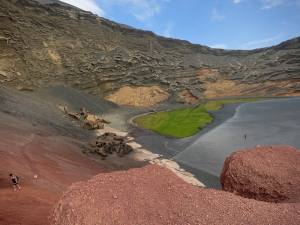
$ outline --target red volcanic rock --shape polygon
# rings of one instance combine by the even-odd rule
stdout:
[[[238,225],[249,224],[253,225],[270,224],[283,224],[296,225],[300,224],[300,203],[288,203],[277,204],[258,201],[251,199],[246,199],[228,192],[210,189],[206,189],[193,186],[186,183],[169,170],[155,165],[150,165],[143,168],[97,175],[87,182],[74,183],[63,196],[55,208],[52,217],[51,225],[203,225],[219,225],[223,224]]]
[[[298,151],[294,148],[289,146],[270,146],[268,147],[258,147],[254,149],[239,151],[234,153],[226,159],[221,176],[221,183],[224,190],[229,191],[248,198],[252,198],[263,201],[274,202],[300,202],[300,151]]]

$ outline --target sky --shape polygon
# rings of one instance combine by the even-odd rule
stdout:
[[[137,28],[152,31],[157,34],[167,37],[186,40],[196,44],[206,45],[214,48],[235,49],[252,49],[271,46],[295,37],[300,36],[300,0],[60,0],[111,20]]]

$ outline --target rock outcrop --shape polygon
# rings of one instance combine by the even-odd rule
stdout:
[[[274,202],[300,202],[300,151],[288,146],[270,146],[268,147],[256,147],[258,148],[243,151],[239,151],[234,153],[226,159],[221,176],[221,182],[223,189],[248,198],[252,198],[263,201]]]
[[[58,108],[67,115],[80,123],[81,127],[90,130],[104,129],[104,124],[109,124],[110,122],[105,120],[102,118],[89,112],[88,110],[84,108],[80,108],[80,112],[72,112],[68,111],[67,107],[63,106],[59,106]]]
[[[192,44],[186,41],[171,39],[158,36],[151,32],[139,30],[104,19],[90,13],[60,2],[52,0],[0,0],[0,83],[7,86],[16,87],[23,90],[33,90],[38,87],[60,84],[64,84],[101,97],[118,95],[123,87],[150,87],[157,86],[175,99],[185,100],[193,103],[201,98],[213,97],[263,95],[300,95],[300,38],[296,38],[273,47],[248,51],[230,51],[210,48],[205,46]],[[142,96],[147,99],[151,99],[150,92],[148,96]],[[220,85],[225,88],[219,90]],[[233,86],[234,90],[230,91]]]
[[[121,157],[125,155],[130,153],[134,149],[126,142],[130,141],[125,137],[119,136],[116,134],[107,132],[102,135],[98,136],[96,141],[88,145],[87,149],[89,153],[95,153],[100,155],[103,159],[107,157],[108,155],[116,153],[117,155]]]
[[[130,225],[134,224],[153,225],[165,225],[169,224],[192,225],[205,225],[209,224],[214,225],[227,224],[236,225],[247,224],[256,225],[267,224],[274,225],[283,224],[296,225],[300,223],[300,204],[277,204],[258,201],[251,199],[246,199],[228,192],[221,191],[196,187],[186,183],[169,170],[155,165],[150,165],[143,168],[133,169],[126,171],[102,174],[96,176],[87,182],[74,183],[63,196],[56,206],[51,219],[52,225],[89,225],[93,224],[102,225],[112,224],[119,225]]]

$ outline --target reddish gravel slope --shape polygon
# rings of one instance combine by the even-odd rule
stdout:
[[[40,128],[33,128],[31,125],[19,120],[17,121],[8,116],[1,119],[0,128],[0,225],[49,225],[48,216],[55,202],[57,202],[63,191],[74,182],[88,179],[94,175],[104,171],[102,167],[93,162],[82,155],[80,150],[74,140],[58,136],[53,136],[47,130]],[[15,173],[22,179],[20,180],[22,191],[14,192],[9,182],[9,173]],[[38,175],[38,179],[34,179],[34,175]]]
[[[290,146],[269,146],[265,147],[259,147],[236,152],[234,153],[226,159],[221,176],[221,182],[224,190],[232,192],[248,198],[253,198],[259,200],[271,202],[300,202],[300,151]]]
[[[300,204],[276,204],[257,201],[240,197],[228,192],[200,188],[192,186],[179,179],[178,177],[168,170],[155,165],[150,165],[143,168],[98,175],[87,182],[82,182],[74,184],[63,196],[61,200],[56,207],[52,219],[52,223],[56,225],[93,225],[91,224],[100,225],[170,225],[201,225],[214,224],[218,225],[223,224],[237,225],[246,224],[256,225],[269,224],[283,224],[296,225],[300,224]]]

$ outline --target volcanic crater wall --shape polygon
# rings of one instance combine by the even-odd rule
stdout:
[[[0,0],[0,84],[16,87],[20,89],[32,89],[48,85],[65,84],[98,96],[107,96],[116,92],[123,87],[158,86],[176,99],[186,100],[184,96],[188,96],[188,100],[193,99],[233,96],[258,95],[300,95],[300,38],[296,38],[273,47],[249,51],[230,51],[218,49],[212,49],[205,46],[195,45],[185,41],[170,39],[158,36],[151,32],[139,30],[113,22],[57,1],[9,0]]]

